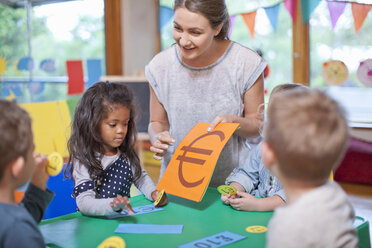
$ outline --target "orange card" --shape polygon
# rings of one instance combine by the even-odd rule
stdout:
[[[159,191],[163,189],[167,193],[191,200],[198,202],[201,201],[208,186],[214,170],[218,158],[223,148],[227,142],[239,125],[239,123],[219,123],[214,130],[207,132],[207,128],[211,124],[207,123],[197,123],[185,137],[177,148],[164,174],[156,188]]]

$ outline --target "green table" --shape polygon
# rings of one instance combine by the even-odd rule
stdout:
[[[108,237],[113,236],[120,236],[125,240],[127,247],[175,247],[195,240],[226,231],[246,236],[247,238],[225,247],[265,247],[265,233],[249,233],[244,230],[247,226],[258,225],[267,226],[268,222],[272,215],[272,212],[252,212],[238,211],[233,209],[229,206],[224,205],[220,199],[220,195],[215,188],[208,188],[202,201],[198,203],[174,196],[168,195],[169,202],[162,211],[133,216],[124,217],[116,219],[108,219],[104,217],[87,217],[78,212],[47,220],[41,223],[40,227],[46,240],[47,245],[51,247],[95,247]],[[123,234],[114,232],[118,225],[123,223],[130,224],[154,224],[183,225],[183,230],[182,234]],[[132,207],[146,205],[151,204],[143,195],[139,195],[130,199]],[[358,229],[359,234],[363,234],[364,239],[368,238],[369,244],[369,234],[366,238],[364,234],[368,233],[368,222],[364,222]],[[359,246],[362,247],[371,247],[369,246]]]

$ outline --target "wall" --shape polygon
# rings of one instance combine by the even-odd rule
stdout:
[[[158,28],[157,19],[157,6],[158,2],[155,0],[122,0],[121,5],[122,10],[121,14],[122,22],[122,33],[123,67],[123,71],[125,76],[141,75],[144,70],[145,66],[159,50],[159,38],[157,32]]]
[[[351,136],[355,137],[356,138],[360,139],[364,141],[371,142],[372,144],[372,128],[352,128],[350,131]]]

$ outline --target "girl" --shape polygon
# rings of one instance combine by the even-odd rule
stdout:
[[[68,143],[69,155],[69,168],[66,168],[65,175],[75,181],[75,187],[72,195],[76,200],[79,210],[85,215],[106,215],[115,214],[125,208],[131,209],[129,204],[130,190],[132,182],[149,200],[155,200],[159,192],[155,190],[155,185],[145,171],[141,168],[139,159],[134,147],[136,140],[135,114],[133,102],[133,96],[129,88],[122,84],[106,82],[98,82],[85,92],[77,105],[72,126],[72,133]]]

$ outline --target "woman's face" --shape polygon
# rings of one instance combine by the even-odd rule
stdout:
[[[214,37],[220,32],[222,25],[215,29],[212,28],[207,18],[202,15],[198,13],[192,12],[185,8],[181,7],[175,10],[174,19],[173,37],[179,47],[179,51],[182,61],[192,66],[199,64],[208,59],[213,53],[213,49]]]

